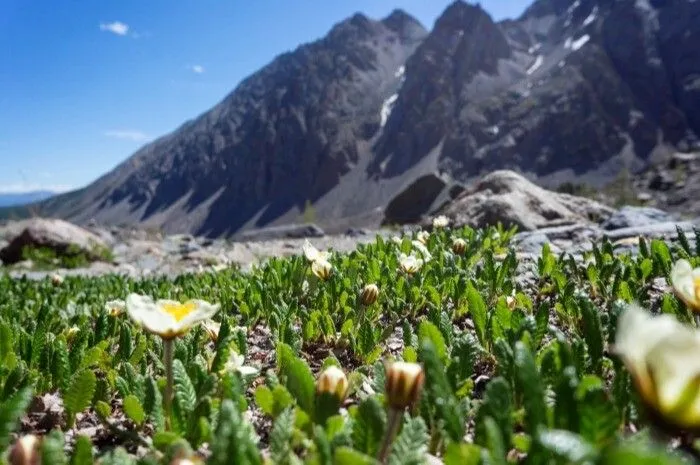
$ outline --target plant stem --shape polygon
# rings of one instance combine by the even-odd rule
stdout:
[[[166,418],[165,429],[170,431],[171,421],[172,402],[173,392],[173,369],[174,347],[173,339],[163,339],[164,349],[164,363],[166,371],[166,382],[164,404]]]
[[[378,457],[378,461],[383,464],[385,463],[395,436],[400,426],[403,412],[403,408],[401,410],[390,407],[389,412],[389,416],[387,429]]]

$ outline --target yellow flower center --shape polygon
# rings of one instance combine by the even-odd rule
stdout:
[[[168,303],[163,305],[163,310],[170,315],[177,321],[180,321],[195,310],[196,306],[197,305],[193,302],[190,301],[183,304],[172,304]]]
[[[693,279],[694,288],[694,292],[696,301],[700,301],[700,277],[697,277]]]

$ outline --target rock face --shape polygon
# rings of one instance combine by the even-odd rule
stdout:
[[[463,193],[454,201],[438,211],[436,215],[445,215],[451,219],[454,226],[486,227],[500,223],[507,227],[516,226],[521,230],[530,231],[555,226],[582,223],[596,223],[612,215],[615,210],[595,201],[575,196],[548,191],[534,184],[515,172],[506,170],[498,170],[488,175]]]
[[[409,183],[434,171],[452,182],[468,184],[495,170],[506,169],[525,173],[543,187],[552,188],[564,182],[586,183],[599,187],[614,180],[624,167],[634,173],[665,153],[700,148],[700,9],[700,2],[687,0],[536,0],[520,18],[497,22],[482,8],[457,0],[445,10],[429,33],[405,12],[396,11],[379,22],[358,14],[336,25],[325,38],[280,56],[247,79],[210,111],[138,151],[128,161],[87,187],[40,203],[42,211],[82,224],[95,217],[100,223],[156,226],[169,233],[184,232],[220,237],[249,229],[297,222],[307,201],[312,202],[327,229],[334,222],[384,209]],[[670,190],[668,177],[659,177],[653,185]]]
[[[448,184],[436,174],[432,173],[421,177],[414,181],[390,201],[385,211],[385,216],[383,220],[383,224],[400,224],[413,223],[419,221],[430,209],[434,202],[443,191]]]
[[[12,264],[23,260],[23,249],[26,247],[51,249],[58,255],[84,254],[88,258],[95,260],[102,258],[107,247],[104,241],[96,235],[86,230],[65,221],[56,219],[34,219],[29,222],[19,235],[10,240],[9,244],[0,250],[0,260],[6,264]]]

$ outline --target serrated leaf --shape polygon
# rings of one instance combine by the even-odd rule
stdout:
[[[377,465],[380,463],[373,457],[365,454],[346,446],[336,448],[333,461],[334,465]]]
[[[586,343],[592,367],[595,373],[600,373],[602,366],[601,364],[604,351],[604,338],[601,320],[598,312],[591,301],[587,297],[580,300],[580,307],[582,316],[581,321],[583,328],[583,336]]]
[[[89,406],[94,395],[97,381],[96,376],[92,370],[84,370],[73,376],[73,379],[63,396],[64,406],[68,415],[68,423],[72,426],[74,422],[76,413],[81,412]]]
[[[274,411],[274,398],[272,392],[266,385],[261,385],[256,388],[254,396],[256,403],[261,410],[266,414],[273,417]]]
[[[493,379],[488,383],[484,394],[484,398],[479,408],[476,427],[476,437],[475,442],[483,446],[487,445],[488,437],[485,423],[484,422],[486,418],[492,418],[498,428],[501,435],[506,446],[510,444],[510,438],[513,432],[512,421],[512,396],[510,387],[504,378],[498,377]]]
[[[295,414],[294,408],[290,407],[282,412],[277,416],[270,434],[270,452],[273,463],[283,465],[289,465],[294,454],[291,443],[294,430]]]
[[[447,447],[443,460],[444,465],[480,465],[482,462],[482,448],[474,444],[458,443],[450,443]]]
[[[488,319],[488,314],[486,305],[484,299],[471,282],[467,282],[466,296],[470,315],[479,341],[482,346],[486,346],[486,330]]]
[[[64,452],[64,440],[63,433],[58,430],[53,430],[43,438],[41,445],[41,464],[62,465],[69,463]]]
[[[593,444],[599,447],[603,447],[609,444],[614,440],[620,425],[619,415],[615,406],[608,398],[602,387],[593,387],[585,391],[579,400],[580,424],[579,428],[581,436]]]
[[[432,343],[436,351],[438,356],[443,363],[445,363],[448,355],[445,341],[438,327],[429,321],[424,320],[420,323],[418,334],[419,344],[423,344],[424,341],[428,341]]]
[[[388,458],[389,465],[421,465],[425,463],[428,448],[427,445],[429,438],[427,426],[421,417],[409,418],[405,424],[401,432],[392,444],[391,452]]]
[[[521,341],[517,341],[515,345],[515,375],[518,381],[523,397],[523,402],[526,413],[526,431],[533,435],[536,433],[540,425],[546,425],[547,409],[544,396],[544,389],[532,354],[528,347]]]
[[[594,464],[598,456],[597,449],[580,436],[572,432],[564,430],[542,430],[537,437],[538,441],[545,449],[561,459],[565,459],[567,464]]]
[[[89,437],[80,434],[77,438],[71,458],[70,465],[92,465],[93,463],[92,443]]]
[[[4,450],[9,445],[11,434],[15,429],[21,417],[23,416],[31,401],[33,392],[31,387],[26,387],[19,390],[0,405],[0,450]]]
[[[145,420],[146,415],[142,406],[138,398],[133,395],[128,395],[123,401],[123,408],[125,415],[137,425],[142,425]]]
[[[230,399],[224,399],[220,406],[218,421],[210,447],[212,454],[208,460],[208,464],[225,465],[233,463],[244,465],[251,465],[262,464],[262,459],[258,445],[258,438],[251,426],[242,416],[240,411]]]
[[[162,395],[158,387],[157,382],[152,377],[146,380],[145,398],[144,407],[150,419],[154,426],[156,431],[162,431],[165,426],[165,420]]]
[[[307,363],[303,360],[295,356],[291,347],[283,343],[279,343],[277,351],[279,368],[281,373],[285,378],[284,384],[288,390],[296,400],[299,405],[307,414],[312,415],[314,402],[315,388],[315,380],[311,371]]]
[[[182,413],[183,416],[182,421],[186,420],[185,416],[190,414],[193,411],[197,401],[197,397],[195,389],[191,380],[181,360],[176,358],[173,362],[173,376],[174,400]]]
[[[368,397],[359,404],[356,417],[353,424],[352,437],[354,447],[359,451],[372,456],[376,455],[384,433],[386,422],[386,414],[378,400],[374,397]]]

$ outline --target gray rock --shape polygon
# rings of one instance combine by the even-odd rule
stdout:
[[[672,240],[677,238],[677,227],[686,233],[693,233],[693,228],[698,228],[700,225],[697,221],[684,221],[680,222],[670,221],[668,222],[658,223],[644,226],[623,228],[615,230],[606,231],[605,235],[612,240],[616,240],[626,238],[639,236],[646,237],[663,238]]]
[[[540,254],[544,244],[549,243],[553,252],[559,253],[559,247],[553,245],[547,235],[539,231],[535,231],[533,232],[528,232],[521,235],[519,239],[516,239],[516,245],[519,251],[531,254]]]
[[[107,244],[98,236],[80,227],[59,219],[45,219],[37,218],[31,220],[20,234],[12,239],[7,246],[0,250],[0,259],[6,264],[17,263],[23,259],[23,251],[25,247],[44,248],[50,249],[58,255],[69,255],[77,253],[83,254],[91,260],[101,260],[104,256],[104,251],[108,249]]]
[[[436,212],[434,216],[445,215],[451,219],[453,226],[458,227],[466,225],[474,227],[485,227],[499,223],[507,227],[516,226],[521,230],[531,231],[547,227],[570,225],[590,224],[608,218],[615,210],[591,199],[546,190],[536,185],[514,171],[506,170],[498,170],[486,176],[455,200]]]
[[[257,241],[281,239],[292,239],[318,237],[322,237],[326,234],[320,227],[314,224],[293,224],[263,228],[255,230],[245,231],[236,238],[241,241]]]
[[[656,208],[648,207],[624,206],[603,222],[600,226],[606,230],[612,230],[624,228],[641,227],[659,223],[673,221],[676,219],[674,215]]]

